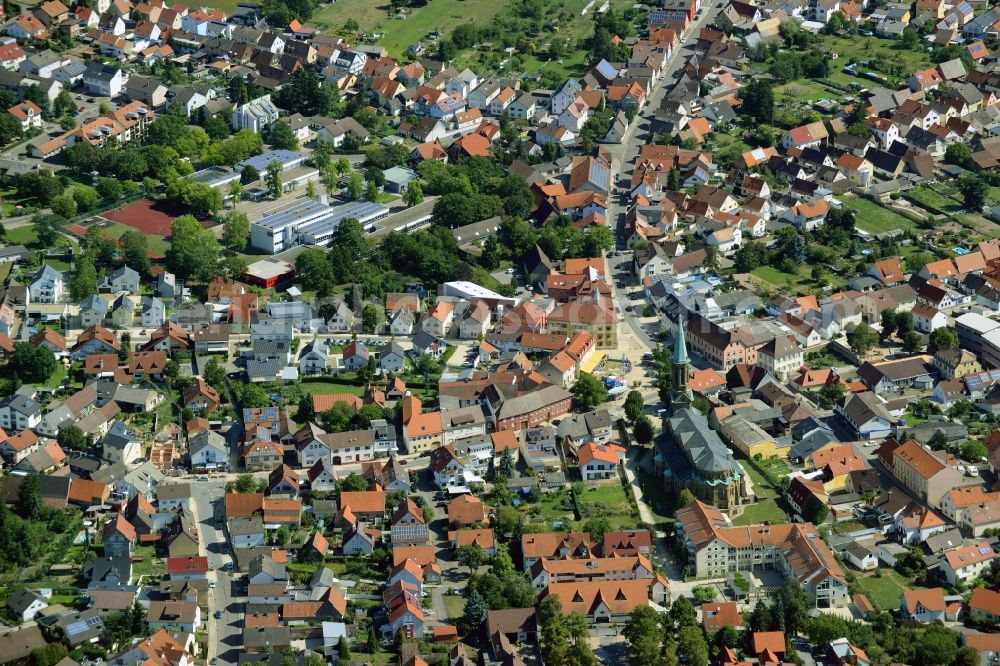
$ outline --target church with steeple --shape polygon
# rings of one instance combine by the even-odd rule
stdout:
[[[676,495],[686,488],[699,500],[713,505],[724,511],[739,513],[746,504],[753,501],[752,486],[744,470],[735,460],[732,452],[721,439],[716,431],[710,428],[705,416],[693,407],[694,397],[688,382],[690,360],[686,343],[686,324],[682,317],[675,332],[673,354],[672,385],[666,417],[663,422],[663,431],[656,440],[655,469],[662,477],[665,489]]]

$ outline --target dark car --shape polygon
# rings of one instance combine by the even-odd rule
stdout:
[[[221,610],[216,610],[214,613],[214,618],[217,619],[221,619],[223,614]]]

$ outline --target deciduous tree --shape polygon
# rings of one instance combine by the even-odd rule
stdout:
[[[77,262],[72,274],[70,285],[70,293],[71,297],[75,302],[83,299],[90,295],[97,293],[97,273],[93,261],[88,254],[84,254]]]
[[[652,442],[655,433],[653,424],[651,420],[647,415],[643,414],[635,421],[633,428],[633,436],[636,442],[644,446]]]
[[[626,417],[631,421],[635,422],[644,412],[645,405],[643,396],[641,392],[637,390],[632,390],[628,393],[623,406]]]
[[[632,663],[636,666],[659,666],[663,664],[661,653],[664,634],[658,613],[647,605],[641,605],[632,611],[622,632],[628,642],[628,653]]]
[[[23,383],[34,384],[40,384],[46,382],[55,370],[57,361],[52,350],[45,346],[34,346],[26,342],[19,341],[14,343],[14,349],[9,358],[5,371],[11,374]]]
[[[249,221],[246,214],[238,211],[233,210],[226,213],[223,217],[223,225],[222,244],[235,252],[242,252],[247,246],[250,229]]]
[[[172,271],[179,276],[205,282],[211,278],[219,255],[219,244],[214,234],[210,231],[203,229],[194,216],[184,215],[175,219],[171,226],[171,245],[166,254],[166,262]]]
[[[591,409],[606,401],[608,397],[608,390],[602,381],[590,374],[585,373],[580,375],[577,381],[572,387],[571,391],[578,405],[584,409]]]

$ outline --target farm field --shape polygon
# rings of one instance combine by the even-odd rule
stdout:
[[[895,229],[909,230],[915,227],[915,222],[899,214],[869,200],[851,195],[846,195],[840,198],[844,206],[854,211],[857,217],[856,223],[857,227],[873,234],[881,233]]]

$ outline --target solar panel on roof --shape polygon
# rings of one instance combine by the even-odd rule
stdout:
[[[87,623],[81,620],[72,623],[66,627],[66,631],[69,636],[74,636],[87,630]]]
[[[988,555],[991,553],[991,549],[988,547],[980,547],[980,553],[983,555]]]
[[[969,377],[966,382],[968,387],[973,390],[979,390],[982,386],[982,385],[978,377]]]
[[[754,159],[760,161],[764,159],[765,153],[763,149],[759,148],[756,148],[751,151],[751,153]]]
[[[1000,381],[1000,370],[991,370],[989,373],[990,377],[993,381]]]

